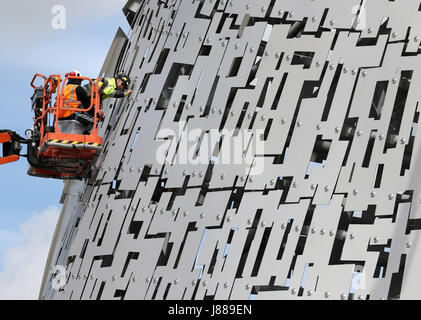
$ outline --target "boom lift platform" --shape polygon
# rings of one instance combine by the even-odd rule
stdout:
[[[103,118],[103,113],[100,109],[99,78],[95,81],[84,77],[66,76],[62,82],[60,75],[52,75],[48,77],[41,74],[35,74],[30,84],[34,90],[32,98],[32,109],[34,113],[34,125],[25,132],[27,138],[23,138],[11,130],[0,130],[0,145],[3,145],[3,155],[0,159],[0,165],[6,164],[19,160],[20,156],[26,157],[30,166],[28,170],[29,175],[38,177],[62,179],[83,179],[89,175],[91,165],[102,149],[102,138],[98,136],[98,122]],[[76,108],[69,108],[64,100],[63,91],[69,79],[89,80],[92,88],[90,107],[86,109]],[[59,131],[59,123],[57,115],[63,109],[80,113],[89,111],[93,118],[92,130],[85,134],[76,134]],[[27,145],[27,155],[20,155],[23,143]],[[40,78],[44,84],[37,87],[34,82]],[[53,105],[53,95],[57,96]]]

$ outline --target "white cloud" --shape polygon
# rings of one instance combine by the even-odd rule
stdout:
[[[0,264],[3,268],[0,272],[0,299],[5,300],[33,300],[38,298],[40,287],[49,250],[59,215],[59,209],[54,206],[40,213],[35,214],[21,225],[19,232],[15,235],[21,238],[19,242],[6,249],[0,259]]]

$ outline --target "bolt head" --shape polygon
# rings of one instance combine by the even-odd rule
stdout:
[[[252,224],[252,220],[250,219],[248,219],[247,222],[248,225],[251,225]]]
[[[316,184],[312,184],[310,187],[311,190],[315,190],[316,188]]]
[[[246,290],[250,290],[251,289],[251,285],[250,284],[246,284],[246,287],[245,285]]]
[[[411,242],[407,242],[406,247],[409,248],[413,245],[412,244]]]
[[[345,300],[346,299],[346,295],[345,294],[341,294],[340,296],[341,300]]]
[[[355,239],[355,236],[357,236],[353,233],[351,233],[349,237],[351,238],[349,239]]]
[[[388,197],[389,200],[393,200],[394,198],[394,194],[389,194]]]
[[[314,226],[311,230],[311,233],[315,234],[317,230]]]
[[[311,296],[313,293],[313,291],[312,290],[308,290],[307,292],[307,296]]]
[[[376,192],[374,191],[372,191],[370,195],[373,199],[376,195]]]
[[[203,219],[205,215],[204,213],[200,213],[200,218]]]
[[[176,280],[175,278],[174,283],[176,286],[179,282],[179,280],[177,279]]]
[[[315,16],[312,17],[312,22],[316,22],[317,21],[317,17]]]
[[[330,296],[330,292],[328,291],[326,291],[324,295],[325,298],[329,298]]]
[[[262,228],[266,226],[266,223],[264,222],[262,222],[261,225]]]
[[[325,186],[324,190],[326,191],[324,192],[328,192],[330,189],[330,187],[329,186]]]
[[[325,229],[321,229],[320,234],[323,235],[327,232],[326,231]]]
[[[296,233],[297,232],[301,230],[301,227],[300,226],[296,226],[295,229]]]
[[[359,190],[358,189],[354,189],[353,192],[354,195],[358,195],[359,194]]]
[[[219,220],[217,221],[221,220],[222,216],[221,218],[221,215],[217,215],[216,218],[216,220]]]
[[[334,230],[330,230],[329,233],[330,236],[334,236],[335,235],[335,231]]]
[[[376,235],[373,239],[374,244],[375,243],[378,243],[379,239],[378,235],[377,237]]]

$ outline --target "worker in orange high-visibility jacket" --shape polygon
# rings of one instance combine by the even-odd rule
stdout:
[[[82,79],[69,79],[67,84],[62,93],[63,103],[63,108],[57,112],[59,130],[63,133],[83,134],[85,128],[85,124],[79,118],[79,113],[76,109],[80,108],[85,109],[89,108],[90,104],[90,100],[86,92],[81,85]],[[72,76],[81,77],[80,71],[75,70],[65,75],[68,76]],[[65,110],[67,109],[74,109],[72,110]]]

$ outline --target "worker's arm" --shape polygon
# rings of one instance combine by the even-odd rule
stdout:
[[[85,109],[89,108],[91,103],[90,98],[87,94],[83,87],[79,86],[76,89],[77,99],[82,103],[82,107]]]

